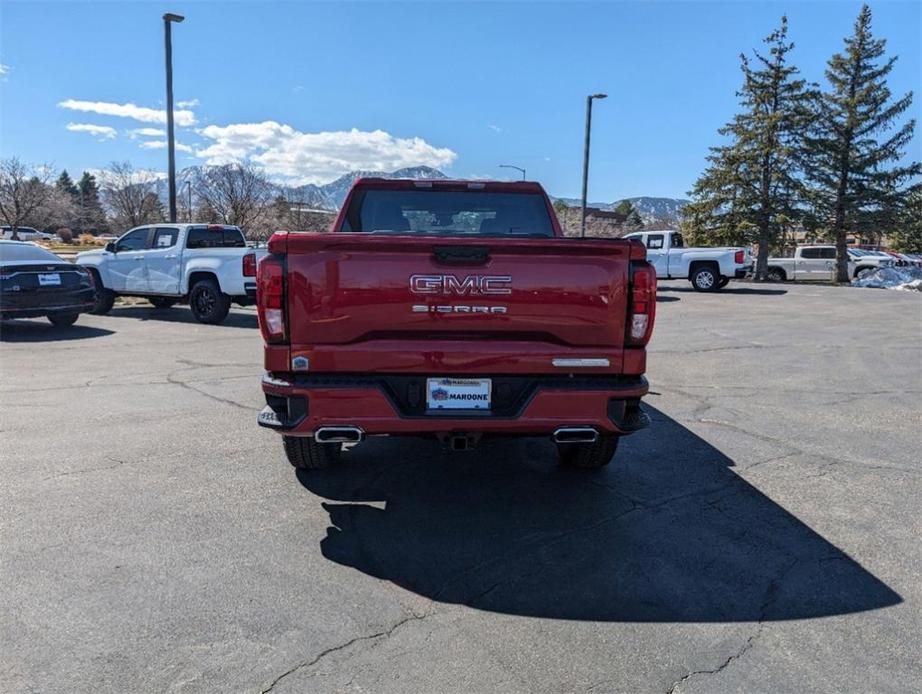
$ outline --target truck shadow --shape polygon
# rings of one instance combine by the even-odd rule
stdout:
[[[132,318],[144,321],[159,321],[177,323],[186,323],[205,326],[197,321],[193,316],[188,306],[178,305],[168,309],[158,309],[151,306],[143,305],[139,306],[121,307],[116,306],[106,315],[117,318]],[[258,329],[258,320],[255,312],[246,312],[232,309],[220,326],[226,327]]]
[[[500,613],[560,619],[641,622],[723,622],[804,619],[876,609],[901,603],[901,597],[851,558],[731,471],[733,461],[669,417],[649,407],[654,424],[651,429],[624,440],[615,462],[599,474],[557,469],[551,443],[535,440],[483,442],[474,454],[450,454],[433,443],[408,440],[372,440],[346,453],[342,464],[335,469],[297,473],[302,485],[319,496],[346,503],[323,503],[332,524],[320,546],[324,557],[432,599]]]
[[[56,328],[44,319],[36,319],[34,320],[13,320],[0,322],[0,342],[21,343],[69,341],[112,335],[114,331],[77,324],[64,328]]]

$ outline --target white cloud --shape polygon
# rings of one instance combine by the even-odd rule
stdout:
[[[102,126],[93,124],[79,123],[67,123],[66,129],[73,132],[84,132],[92,135],[101,141],[107,139],[112,139],[116,137],[117,133],[116,129],[108,126]]]
[[[133,129],[128,131],[129,136],[133,139],[140,137],[166,137],[166,131],[158,128],[139,128],[137,129]]]
[[[200,103],[198,99],[190,99],[192,100],[179,101],[175,104],[178,108],[183,109],[188,109],[196,107]]]
[[[0,63],[0,76],[8,74],[10,70],[10,66],[2,63]]]
[[[497,133],[499,133],[503,131],[501,127],[497,125],[493,124],[488,124],[487,127]]]
[[[142,107],[129,102],[122,104],[107,102],[96,102],[68,99],[58,103],[59,107],[66,109],[112,116],[129,118],[143,122],[156,123],[166,123],[166,111]],[[180,126],[193,126],[196,122],[195,115],[191,110],[174,110],[174,122]]]
[[[288,125],[270,121],[259,123],[241,123],[224,126],[209,126],[197,131],[200,135],[215,142],[195,153],[210,165],[223,164],[248,159],[261,165],[268,175],[298,184],[327,182],[349,171],[359,169],[388,171],[409,166],[426,165],[438,168],[451,165],[458,155],[448,148],[438,148],[417,137],[399,138],[381,130],[365,131],[358,130],[309,133],[299,131]]]
[[[168,146],[166,140],[151,140],[142,142],[139,146],[145,149],[164,149]],[[193,148],[190,146],[176,141],[175,146],[176,151],[185,152],[192,152]]]

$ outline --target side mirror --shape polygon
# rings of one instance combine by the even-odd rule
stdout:
[[[117,249],[116,244],[115,242],[108,242],[105,247],[105,251],[112,253],[117,253]]]

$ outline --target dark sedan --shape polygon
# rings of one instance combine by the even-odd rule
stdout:
[[[46,317],[57,327],[70,326],[76,321],[79,313],[92,311],[96,292],[92,275],[83,268],[65,261],[49,251],[28,242],[0,240],[0,319]]]

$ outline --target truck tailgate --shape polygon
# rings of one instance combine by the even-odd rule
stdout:
[[[391,352],[389,367],[377,363],[374,368],[398,371],[430,369],[434,353],[445,370],[470,369],[479,356],[484,371],[508,367],[497,355],[542,354],[529,368],[544,364],[542,371],[561,373],[544,356],[553,353],[562,357],[596,355],[610,358],[612,371],[621,370],[632,243],[618,240],[547,238],[470,238],[338,232],[317,234],[275,234],[269,251],[286,254],[286,287],[289,340],[292,355],[336,347],[340,358],[336,370],[349,370],[348,351],[366,355],[373,348]],[[418,356],[423,349],[429,356],[423,361]]]

